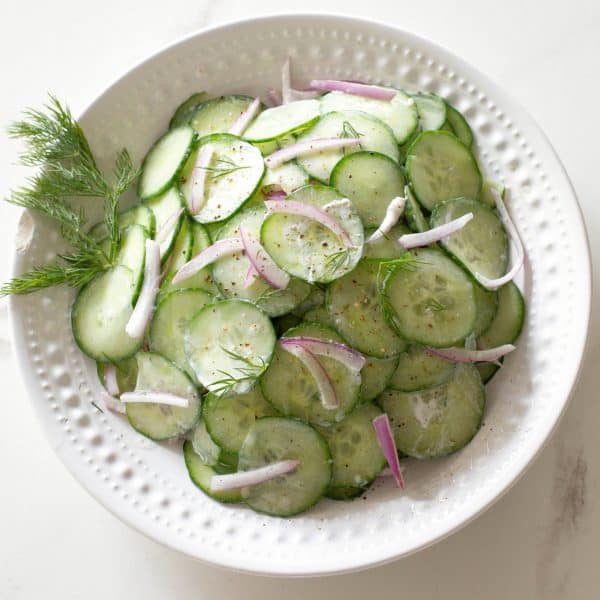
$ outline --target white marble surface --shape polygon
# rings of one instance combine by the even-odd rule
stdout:
[[[10,350],[6,304],[0,304],[0,375],[4,392],[3,430],[0,436],[0,599],[74,598],[223,599],[237,597],[256,599],[346,598],[352,600],[382,592],[398,597],[460,599],[584,599],[598,597],[597,551],[600,544],[600,404],[597,397],[600,386],[600,314],[593,313],[589,347],[578,389],[560,428],[524,478],[488,512],[454,536],[425,551],[391,565],[357,574],[316,580],[264,579],[206,567],[148,540],[115,519],[81,489],[50,450],[22,388]],[[594,115],[600,88],[600,4],[595,0],[530,2],[462,0],[459,11],[445,0],[404,3],[348,0],[329,2],[306,0],[302,3],[180,0],[163,3],[105,0],[96,4],[59,0],[49,3],[2,3],[0,7],[0,52],[4,85],[0,100],[0,119],[4,125],[26,105],[39,106],[48,90],[68,100],[75,112],[133,63],[164,44],[199,27],[238,17],[289,10],[342,12],[376,18],[432,39],[457,53],[506,87],[534,115],[557,149],[571,177],[585,214],[595,260],[600,252],[600,204],[598,200],[597,163],[600,122]],[[8,278],[12,241],[18,211],[3,204],[0,208],[0,280]],[[18,183],[23,171],[15,165],[16,145],[0,137],[1,194]],[[598,264],[593,271],[598,284]]]

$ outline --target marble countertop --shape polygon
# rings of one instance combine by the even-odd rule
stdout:
[[[597,550],[600,545],[600,403],[597,398],[600,385],[600,314],[593,310],[588,353],[573,400],[557,432],[526,475],[491,509],[461,531],[433,547],[391,565],[341,577],[307,580],[270,579],[241,575],[200,564],[150,541],[117,520],[83,491],[50,450],[27,400],[11,353],[6,302],[0,303],[0,375],[4,392],[4,426],[0,441],[0,538],[0,599],[74,598],[187,599],[272,599],[336,598],[359,599],[378,590],[407,598],[482,599],[586,599],[598,596]],[[177,37],[204,26],[240,17],[291,10],[341,12],[383,20],[428,38],[458,54],[507,88],[535,117],[556,148],[572,180],[584,212],[595,260],[600,251],[600,204],[598,200],[597,163],[600,122],[593,113],[600,88],[600,4],[595,0],[531,2],[509,0],[499,3],[464,0],[459,4],[436,0],[409,3],[304,0],[301,7],[285,0],[254,3],[237,1],[173,0],[168,3],[106,0],[96,3],[56,0],[51,3],[2,3],[0,10],[0,48],[4,83],[0,103],[0,118],[4,126],[25,106],[40,106],[48,90],[68,100],[75,113],[133,63]],[[5,204],[0,206],[0,281],[9,277],[11,251],[18,211]],[[23,172],[15,163],[16,146],[3,135],[0,139],[1,195],[20,182]],[[594,281],[598,284],[598,261],[594,263]]]

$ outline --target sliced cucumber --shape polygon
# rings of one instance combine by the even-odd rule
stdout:
[[[197,423],[200,417],[200,399],[196,387],[187,375],[173,363],[158,353],[150,352],[140,352],[136,356],[138,370],[135,390],[146,391],[158,391],[172,394],[189,399],[188,407],[178,407],[161,404],[149,403],[127,403],[126,408],[127,417],[133,428],[143,435],[156,441],[166,440],[182,435],[193,428]]]
[[[145,261],[145,243],[148,238],[148,232],[142,225],[131,225],[122,232],[120,244],[116,259],[116,263],[124,266],[131,270],[135,283],[135,288],[133,300],[134,304],[137,299],[142,284]]]
[[[429,353],[421,346],[411,345],[408,350],[399,357],[397,367],[388,384],[389,388],[396,390],[408,392],[425,389],[439,385],[447,381],[453,376],[456,364]]]
[[[143,338],[130,338],[124,330],[133,310],[133,302],[136,291],[136,283],[133,271],[123,266],[119,265],[95,277],[80,290],[74,302],[71,314],[73,336],[80,349],[87,355],[96,360],[104,362],[118,362],[135,354],[143,342]]]
[[[180,210],[182,205],[182,200],[180,192],[177,188],[172,188],[160,196],[148,200],[145,205],[151,210],[155,218],[156,228],[157,232],[161,231],[170,220],[173,214]],[[161,242],[160,247],[161,259],[163,263],[167,260],[171,253],[180,228],[183,221],[183,215],[170,225],[170,230]]]
[[[257,419],[266,416],[275,416],[279,414],[270,403],[265,400],[259,386],[255,386],[248,393],[225,398],[210,394],[205,397],[203,408],[203,418],[212,439],[222,448],[231,453],[238,453],[250,429]]]
[[[192,116],[189,122],[191,126],[195,129],[199,137],[220,133],[227,133],[240,114],[244,112],[249,106],[253,99],[252,97],[241,95],[229,95],[214,98],[206,101],[200,104]]]
[[[373,419],[382,413],[380,409],[369,403],[358,407],[341,422],[330,427],[320,429],[329,446],[333,460],[333,469],[331,482],[326,492],[327,497],[340,500],[349,499],[360,495],[372,482],[386,465],[386,460],[380,448],[375,430],[372,423]]]
[[[332,410],[323,407],[316,383],[312,375],[297,358],[277,345],[271,364],[261,380],[261,388],[266,399],[282,414],[295,417],[314,424],[325,425],[341,421],[347,413],[351,411],[357,403],[361,384],[361,377],[339,362],[329,357],[318,357],[327,372],[340,402],[339,407]],[[286,337],[303,336],[334,341],[343,343],[342,338],[332,329],[316,324],[302,324],[284,333]]]
[[[458,345],[472,332],[477,313],[472,282],[468,275],[449,258],[440,251],[432,249],[421,249],[410,252],[415,260],[407,264],[401,263],[390,269],[383,282],[382,299],[388,319],[405,339],[425,345],[437,347],[446,347]]]
[[[248,287],[244,288],[244,283],[250,264],[248,259],[243,252],[239,251],[218,260],[213,266],[213,275],[215,282],[223,295],[228,298],[237,298],[250,300],[263,310],[272,318],[289,312],[307,297],[311,290],[311,286],[306,282],[296,278],[292,278],[287,288],[281,290],[274,288],[260,277],[256,277]],[[267,212],[263,205],[244,209],[232,217],[221,229],[218,234],[217,239],[239,237],[239,227],[243,227],[247,234],[259,238],[262,224]]]
[[[261,184],[263,190],[267,191],[280,189],[289,194],[301,187],[308,184],[310,179],[307,173],[295,162],[289,162],[283,164],[278,167],[272,168],[267,167],[264,178]]]
[[[320,287],[316,286],[312,286],[311,291],[309,295],[297,308],[292,311],[294,315],[301,317],[307,312],[311,309],[318,306],[323,306],[325,302],[325,291]]]
[[[195,452],[200,458],[205,465],[212,467],[218,472],[233,472],[237,467],[238,458],[236,453],[227,452],[215,443],[207,428],[204,418],[201,418],[197,425],[189,436],[192,445]],[[203,417],[205,408],[203,402],[202,413]]]
[[[199,382],[210,391],[220,395],[225,395],[246,393],[256,384],[258,379],[269,365],[276,341],[274,329],[268,317],[254,305],[246,301],[238,300],[224,300],[203,307],[190,322],[185,337],[185,351],[190,365],[194,371]]]
[[[327,309],[333,319],[335,327],[352,346],[361,352],[374,357],[385,358],[397,356],[406,349],[406,343],[394,330],[386,320],[379,297],[378,280],[380,261],[374,260],[362,260],[352,272],[332,283],[327,292]]]
[[[490,381],[500,368],[499,364],[493,363],[479,363],[475,365],[480,375],[482,382],[485,384]],[[503,362],[503,359],[500,359],[500,362]]]
[[[360,146],[337,150],[331,150],[308,154],[297,159],[300,166],[311,176],[323,182],[329,182],[332,171],[336,164],[347,154],[360,150],[382,153],[397,163],[399,155],[397,143],[391,130],[385,123],[366,113],[358,111],[340,111],[327,113],[312,127],[298,138],[298,142],[306,142],[321,138],[350,137],[359,137],[361,141]]]
[[[199,92],[193,94],[179,105],[175,111],[169,123],[169,129],[172,129],[182,125],[187,125],[198,109],[199,106],[207,100],[209,96],[206,92]]]
[[[409,149],[406,164],[406,172],[411,188],[417,199],[427,210],[432,210],[435,205],[442,201],[459,197],[478,199],[482,183],[482,177],[474,157],[470,150],[451,133],[444,131],[426,131],[419,135]]]
[[[117,385],[120,393],[134,390],[137,378],[137,362],[134,356],[117,363],[113,365],[116,370]],[[101,384],[105,387],[105,368],[110,363],[101,362],[97,362],[97,373]]]
[[[237,503],[242,501],[241,490],[234,490],[218,492],[214,492],[210,489],[212,477],[220,473],[212,466],[206,465],[198,454],[195,451],[191,441],[185,441],[183,447],[184,460],[191,480],[203,492],[214,499],[224,503]]]
[[[352,203],[342,197],[335,189],[324,186],[304,186],[289,196],[289,200],[306,203],[319,207],[336,219],[348,234],[353,244],[351,248],[346,247],[337,235],[318,221],[300,216],[282,213],[273,213],[264,220],[261,230],[261,241],[266,250],[280,267],[292,275],[311,283],[315,282],[326,283],[340,277],[354,268],[361,256],[364,239],[362,223]]]
[[[256,147],[234,136],[227,134],[216,134],[201,138],[198,148],[209,147],[212,152],[211,162],[207,168],[204,199],[201,208],[194,218],[201,223],[207,223],[223,221],[237,211],[255,192],[263,176],[265,166],[262,155]],[[188,206],[191,193],[192,175],[198,150],[190,156],[182,173],[180,187]]]
[[[417,93],[412,96],[415,102],[419,118],[419,123],[422,131],[442,129],[446,122],[447,116],[447,106],[443,99],[433,94],[423,93]]]
[[[405,186],[405,193],[406,202],[404,216],[409,229],[414,232],[420,233],[426,231],[430,228],[428,222],[423,213],[419,204],[411,191],[409,186]]]
[[[171,285],[171,280],[180,268],[191,258],[194,241],[190,222],[188,218],[183,218],[180,228],[171,253],[168,267],[164,276],[160,291],[161,297],[176,288]]]
[[[119,228],[121,231],[132,225],[140,225],[144,227],[150,237],[154,237],[155,231],[155,218],[153,213],[145,204],[139,204],[119,214],[118,218]],[[108,232],[104,221],[100,221],[93,226],[89,231],[89,235],[96,240],[102,240],[108,236]]]
[[[475,284],[474,288],[477,311],[477,316],[473,330],[474,336],[479,336],[489,328],[495,317],[498,309],[498,296],[497,292],[487,290]]]
[[[360,402],[368,402],[373,400],[385,390],[389,382],[397,367],[398,361],[397,357],[381,359],[366,356],[366,361],[361,371],[361,376],[362,382],[359,397]]]
[[[406,455],[418,458],[430,458],[448,455],[464,447],[474,436],[480,427],[485,403],[485,392],[477,369],[471,365],[458,364],[454,376],[446,383],[436,387],[410,393],[388,390],[381,395],[378,401],[381,407],[389,416],[397,448]]]
[[[500,219],[494,211],[480,202],[465,198],[458,198],[438,203],[432,213],[430,221],[432,227],[436,227],[458,218],[469,212],[473,214],[472,220],[460,230],[442,240],[439,244],[472,274],[479,273],[489,278],[498,278],[506,272],[509,254],[508,238]]]
[[[492,208],[496,208],[496,202],[492,190],[494,190],[499,193],[502,199],[504,199],[506,188],[501,182],[497,182],[492,180],[486,179],[483,184],[479,200]]]
[[[243,489],[242,494],[247,504],[256,511],[282,517],[288,517],[304,511],[317,502],[329,485],[332,473],[330,452],[327,443],[320,434],[311,427],[298,421],[279,417],[266,417],[256,421],[246,437],[239,454],[239,471],[256,469],[278,461],[293,459],[301,461],[297,469],[291,473],[252,487]]]
[[[296,326],[301,323],[302,319],[291,312],[287,314],[273,319],[273,323],[277,336],[281,336],[286,331],[291,328]]]
[[[187,161],[196,143],[197,137],[195,132],[190,126],[183,126],[170,130],[155,143],[144,159],[138,184],[138,195],[143,201],[166,192],[176,180]]]
[[[323,325],[330,327],[335,328],[335,324],[332,317],[325,306],[318,306],[311,309],[305,313],[302,319],[305,323],[315,323]]]
[[[385,259],[390,260],[398,258],[403,255],[406,251],[398,242],[399,237],[410,232],[405,225],[401,224],[395,226],[386,234],[381,238],[376,241],[365,244],[363,258],[370,259]],[[368,239],[375,229],[365,230],[365,238]]]
[[[387,207],[391,200],[396,197],[404,194],[405,181],[402,171],[396,162],[385,155],[374,152],[367,152],[363,151],[350,154],[341,159],[334,167],[330,178],[330,185],[352,201],[365,227],[378,227],[385,216]]]
[[[370,114],[379,119],[390,127],[399,145],[406,142],[416,130],[418,125],[418,115],[414,100],[399,89],[390,101],[385,101],[339,92],[331,92],[320,98],[322,114],[338,111],[357,110]]]
[[[320,106],[318,100],[312,99],[293,102],[265,110],[251,123],[244,133],[244,139],[253,142],[263,142],[281,138],[290,134],[309,127],[319,119]]]
[[[272,141],[253,143],[254,146],[258,148],[263,156],[267,156],[278,150],[280,147],[277,140],[270,140]]]
[[[151,324],[149,336],[150,348],[154,351],[159,352],[189,374],[194,379],[195,375],[188,362],[184,348],[184,340],[188,325],[192,318],[205,306],[212,303],[213,297],[205,291],[197,289],[183,289],[173,291],[164,297],[160,302],[156,310]]]
[[[478,339],[478,347],[483,349],[496,347],[505,344],[509,344],[514,342],[520,334],[523,326],[525,311],[525,306],[522,294],[514,283],[510,282],[497,291],[498,301],[498,307],[494,318],[490,325]]]
[[[462,114],[450,104],[446,103],[446,114],[447,122],[458,139],[468,147],[471,147],[473,142],[473,134],[471,128]]]

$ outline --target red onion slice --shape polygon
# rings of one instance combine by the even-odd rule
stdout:
[[[241,136],[250,123],[256,116],[260,109],[260,99],[255,97],[246,110],[240,114],[236,120],[229,129],[228,133],[237,136]]]
[[[126,392],[120,395],[121,402],[126,403],[153,403],[173,406],[183,408],[187,408],[189,405],[189,399],[187,398],[168,393],[149,390]]]
[[[520,236],[500,195],[494,188],[489,188],[495,199],[496,207],[499,214],[500,218],[506,229],[510,240],[514,245],[516,256],[515,262],[511,269],[502,277],[494,279],[487,278],[479,273],[475,273],[475,277],[479,283],[488,289],[492,290],[496,290],[512,280],[523,266],[525,255],[525,251]]]
[[[258,485],[273,479],[290,473],[296,470],[300,465],[302,461],[289,459],[277,462],[255,469],[223,475],[214,475],[211,480],[210,485],[211,491],[215,492],[233,490]]]
[[[142,287],[133,311],[126,325],[125,330],[128,336],[132,338],[140,338],[143,334],[155,308],[155,301],[159,287],[161,274],[160,273],[161,262],[160,253],[160,245],[155,241],[147,238],[145,250],[145,263]]]
[[[251,263],[247,270],[245,278],[242,284],[242,289],[246,289],[252,285],[257,277],[259,276]]]
[[[282,104],[282,98],[280,92],[271,88],[269,88],[266,93],[267,97],[266,103],[269,107],[273,107],[278,106]]]
[[[281,347],[301,361],[314,379],[317,386],[323,407],[327,409],[336,409],[339,405],[339,401],[335,390],[328,374],[322,365],[312,353],[297,342],[290,341],[284,338],[279,341]]]
[[[197,214],[203,204],[205,191],[207,167],[209,166],[212,156],[212,150],[208,144],[201,147],[196,160],[192,173],[192,177],[190,199],[188,207],[191,215]]]
[[[427,347],[427,352],[453,362],[465,363],[488,362],[493,362],[515,350],[515,346],[511,344],[506,344],[494,348],[479,350],[474,350],[463,348],[454,347],[450,348],[439,348]]]
[[[211,245],[182,266],[173,277],[172,282],[176,284],[194,275],[208,265],[225,256],[227,256],[239,251],[243,250],[243,245],[240,239],[236,238],[227,238],[218,241]]]
[[[320,138],[292,144],[274,152],[264,159],[265,164],[270,168],[274,168],[299,156],[323,151],[340,149],[342,148],[356,146],[361,143],[359,138]]]
[[[403,248],[408,249],[429,245],[437,242],[455,233],[464,227],[473,217],[473,213],[469,212],[458,218],[421,233],[415,233],[402,235],[398,241]]]
[[[167,218],[155,235],[155,241],[160,244],[166,241],[169,234],[171,234],[179,218],[183,212],[185,208],[181,207]]]
[[[118,398],[115,398],[114,396],[103,390],[99,394],[102,405],[108,410],[121,414],[125,414],[126,411],[125,408]]]
[[[406,198],[402,197],[395,197],[389,204],[386,210],[385,216],[380,225],[376,230],[369,238],[366,243],[372,243],[384,237],[396,224],[402,215],[404,211],[406,203]]]
[[[276,212],[296,215],[317,221],[338,236],[345,246],[352,247],[353,245],[348,233],[340,224],[340,223],[324,210],[315,206],[295,201],[277,200],[265,200],[265,206],[271,212],[276,213]]]
[[[266,199],[271,200],[281,200],[286,198],[287,194],[282,190],[272,190],[270,191],[265,193],[264,195]]]
[[[284,339],[282,343],[292,342],[300,345],[313,354],[319,356],[325,356],[333,359],[341,363],[352,371],[360,372],[366,361],[366,358],[361,353],[346,345],[337,342],[308,337],[289,337]]]
[[[240,238],[247,257],[256,273],[270,285],[274,288],[279,289],[285,289],[289,285],[290,279],[289,275],[276,264],[257,239],[246,231],[240,224],[239,230]]]
[[[114,397],[118,396],[120,392],[118,384],[116,368],[114,364],[109,363],[104,366],[104,380],[106,389],[109,394]]]
[[[374,418],[372,422],[374,428],[377,436],[378,442],[381,448],[396,481],[400,489],[404,489],[404,482],[393,435],[388,415],[384,413]]]
[[[372,85],[348,81],[334,80],[312,80],[309,86],[313,89],[323,91],[340,91],[349,94],[371,98],[384,101],[390,101],[395,97],[396,91],[394,90]]]

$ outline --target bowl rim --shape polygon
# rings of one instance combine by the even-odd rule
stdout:
[[[376,557],[365,561],[350,559],[340,567],[294,571],[283,569],[258,568],[240,565],[233,561],[226,560],[219,562],[187,553],[169,540],[168,536],[158,537],[144,530],[143,526],[126,519],[77,474],[77,469],[52,443],[51,431],[44,419],[40,419],[44,435],[63,464],[80,485],[97,501],[119,519],[148,538],[205,564],[242,573],[284,577],[313,577],[354,572],[386,564],[416,553],[445,539],[470,523],[501,499],[521,478],[550,441],[573,398],[582,370],[584,359],[590,340],[589,326],[591,317],[593,277],[589,239],[582,210],[573,185],[559,156],[549,138],[531,114],[505,90],[477,68],[439,43],[391,24],[367,17],[332,11],[314,12],[291,11],[286,13],[268,13],[246,18],[231,19],[197,29],[166,43],[146,57],[135,62],[107,84],[75,115],[78,120],[84,119],[99,100],[138,69],[151,62],[161,55],[204,35],[234,29],[242,25],[279,21],[283,23],[305,19],[316,20],[328,19],[380,28],[392,34],[400,34],[410,41],[431,46],[441,55],[474,74],[506,102],[520,111],[541,138],[556,161],[575,202],[573,206],[582,235],[583,252],[577,258],[581,263],[581,283],[585,297],[580,298],[585,310],[580,317],[580,335],[575,341],[579,353],[567,385],[568,393],[540,443],[526,452],[502,483],[480,499],[471,513],[458,519],[447,528],[434,531],[420,543],[402,553]],[[19,333],[20,326],[15,305],[17,297],[9,297],[8,312],[12,351],[21,376],[21,380],[37,416],[40,410],[39,404],[35,402],[36,391],[25,366],[26,346]],[[12,259],[11,277],[18,275],[20,258],[15,248]]]

